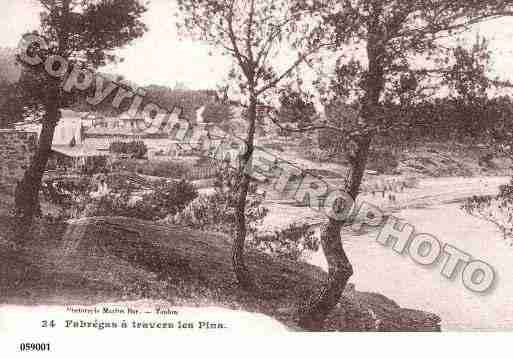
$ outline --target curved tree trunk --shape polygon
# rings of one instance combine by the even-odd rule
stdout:
[[[324,323],[329,314],[335,307],[338,303],[349,279],[353,274],[353,268],[343,248],[341,237],[341,230],[344,223],[330,218],[321,230],[321,245],[328,264],[328,280],[324,288],[319,294],[300,315],[299,324],[303,329],[313,331],[319,331],[323,329]],[[349,179],[346,185],[347,192],[352,198],[356,200],[365,169],[371,140],[370,136],[366,136],[358,141],[358,147],[356,153],[351,158],[351,170]]]
[[[306,330],[322,330],[324,322],[330,312],[337,304],[348,281],[353,272],[351,265],[343,249],[340,236],[340,231],[343,225],[330,219],[321,236],[321,243],[328,262],[328,283],[318,297],[301,316],[299,323]],[[379,101],[384,87],[384,67],[383,60],[386,51],[384,46],[386,35],[381,24],[381,18],[384,10],[382,2],[376,1],[370,7],[370,14],[367,26],[368,33],[367,42],[368,72],[365,80],[365,95],[362,102],[362,111],[361,116],[367,126],[374,124],[380,111]],[[372,135],[364,130],[364,135],[356,139],[357,148],[350,156],[350,170],[349,179],[346,184],[346,192],[356,201],[366,166]]]
[[[328,223],[321,229],[321,244],[328,263],[328,281],[323,289],[318,296],[300,316],[299,324],[303,329],[313,331],[321,331],[327,317],[339,301],[347,282],[354,272],[343,248],[340,232],[343,224],[330,219]]]
[[[303,329],[317,331],[322,330],[324,322],[329,314],[338,303],[348,280],[353,274],[352,267],[343,249],[340,234],[341,229],[344,224],[330,219],[321,235],[321,242],[328,264],[328,282],[317,298],[300,317],[299,324]],[[379,19],[382,13],[382,4],[378,2],[373,5],[371,20],[368,25],[369,34],[367,46],[367,54],[369,61],[369,69],[366,81],[366,93],[362,103],[362,118],[367,124],[375,118],[379,109],[379,101],[383,86],[383,68],[380,59],[384,50],[380,36]],[[350,172],[345,185],[346,191],[355,202],[357,198],[366,166],[372,138],[372,134],[367,134],[355,139],[356,147],[354,152],[350,154]]]
[[[28,238],[34,218],[39,213],[39,194],[41,187],[42,178],[50,155],[56,125],[59,120],[59,111],[57,101],[46,105],[46,112],[42,124],[42,129],[40,135],[36,152],[32,158],[30,165],[26,171],[22,180],[18,182],[15,193],[15,214],[16,218],[15,239],[17,241],[22,242]]]

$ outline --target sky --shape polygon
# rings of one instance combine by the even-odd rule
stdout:
[[[220,56],[214,57],[210,56],[208,47],[189,41],[179,41],[175,24],[175,9],[173,0],[152,0],[143,19],[149,30],[143,37],[134,41],[129,45],[117,52],[125,61],[114,66],[109,66],[101,70],[103,71],[121,74],[127,79],[143,86],[151,84],[173,86],[177,83],[183,83],[192,88],[215,88],[215,85],[224,79],[230,67],[230,61]],[[37,28],[39,23],[39,8],[36,0],[0,0],[0,47],[16,47],[22,34],[27,31]]]
[[[176,9],[173,0],[151,0],[143,19],[150,30],[141,38],[134,41],[128,46],[118,51],[118,54],[126,59],[123,63],[109,66],[101,71],[120,74],[129,80],[144,86],[152,84],[174,87],[176,83],[183,83],[188,87],[197,89],[206,88],[213,88],[224,80],[230,67],[230,60],[219,56],[209,56],[209,50],[207,46],[187,40],[179,40],[176,29],[174,16]],[[39,9],[37,0],[0,0],[0,47],[15,47],[24,32],[37,28],[39,23]],[[494,54],[492,72],[503,79],[513,80],[513,18],[509,18],[482,24],[476,29],[480,34],[489,38],[491,47]],[[475,38],[475,33],[468,35],[467,40]]]

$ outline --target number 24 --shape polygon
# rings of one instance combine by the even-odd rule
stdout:
[[[54,328],[56,325],[54,320],[49,321],[45,320],[43,321],[42,322],[42,327],[45,328]]]

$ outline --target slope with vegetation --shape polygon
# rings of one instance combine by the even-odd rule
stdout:
[[[260,289],[258,294],[239,290],[230,263],[230,241],[225,236],[204,233],[177,227],[118,217],[98,217],[68,225],[60,224],[37,226],[38,238],[21,246],[7,240],[10,218],[3,216],[0,221],[2,228],[0,239],[0,303],[32,305],[37,304],[63,305],[72,303],[91,304],[136,300],[143,298],[168,301],[170,305],[200,307],[213,306],[266,314],[297,330],[297,310],[313,295],[322,288],[322,283],[327,280],[327,274],[316,267],[297,262],[276,259],[257,251],[249,251],[247,263],[257,279]],[[439,331],[440,319],[435,315],[415,310],[401,308],[394,302],[378,294],[357,292],[351,284],[326,323],[326,330],[401,331]]]

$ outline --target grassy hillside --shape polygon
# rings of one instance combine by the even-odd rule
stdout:
[[[486,176],[503,176],[510,175],[513,164],[512,159],[507,156],[494,154],[486,145],[437,142],[427,142],[412,145],[394,144],[372,144],[366,168],[383,175],[391,175],[409,177],[463,177]],[[271,138],[260,141],[260,146],[280,158],[295,164],[299,167],[326,178],[343,178],[347,171],[348,164],[343,155],[331,156],[326,152],[318,150],[311,140],[302,140],[291,138]]]
[[[38,226],[36,240],[19,247],[9,241],[10,219],[4,215],[0,220],[0,280],[0,304],[92,304],[146,298],[167,301],[173,305],[186,306],[214,306],[262,313],[277,319],[292,329],[296,329],[297,309],[319,290],[328,276],[318,268],[306,264],[275,259],[258,252],[248,253],[248,267],[256,275],[259,293],[247,293],[238,289],[232,271],[229,239],[221,236],[123,218],[96,218],[72,225],[60,224]],[[440,319],[435,315],[419,311],[401,308],[391,300],[380,295],[355,291],[354,285],[349,285],[339,305],[328,320],[327,330],[438,331]]]
[[[471,176],[494,176],[510,174],[513,163],[509,157],[498,155],[492,155],[491,150],[484,145],[468,144],[427,142],[422,144],[398,147],[386,146],[380,147],[375,145],[371,153],[368,168],[377,170],[386,174],[398,174],[411,176],[432,177]]]

